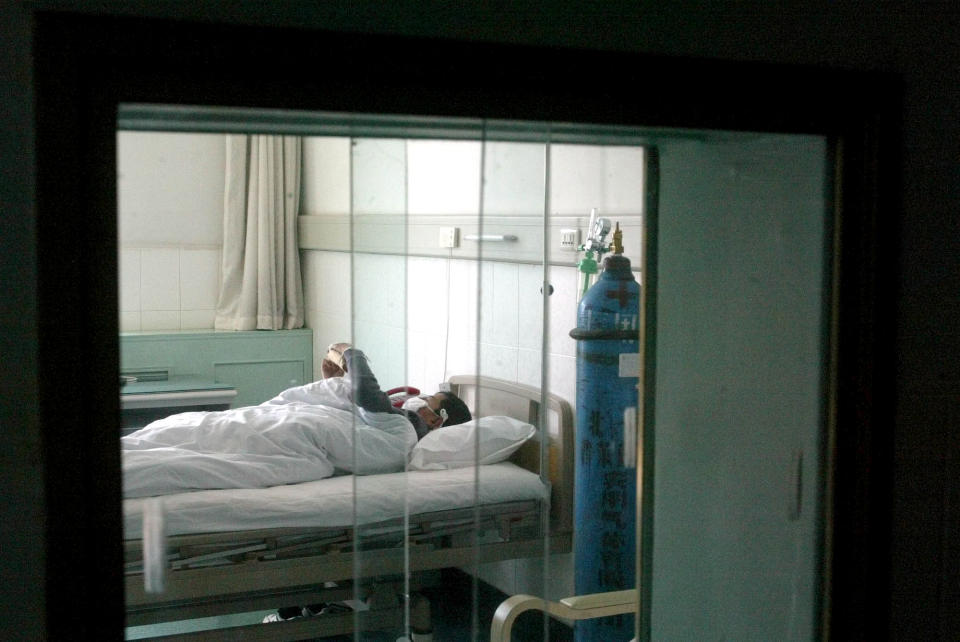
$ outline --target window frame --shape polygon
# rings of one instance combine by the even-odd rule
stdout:
[[[121,638],[124,630],[118,398],[113,383],[119,370],[115,135],[118,104],[125,103],[226,106],[562,122],[591,122],[606,125],[816,134],[828,137],[835,165],[832,203],[834,238],[830,308],[831,365],[827,389],[830,427],[824,465],[832,474],[825,489],[825,506],[821,636],[840,639],[882,639],[888,631],[894,370],[891,238],[898,194],[896,163],[900,104],[897,81],[889,75],[792,66],[672,58],[634,53],[585,51],[322,31],[318,29],[237,26],[39,11],[34,16],[37,178],[36,186],[39,409],[46,504],[46,568],[41,572],[47,602],[47,637]],[[62,372],[82,373],[63,386]]]

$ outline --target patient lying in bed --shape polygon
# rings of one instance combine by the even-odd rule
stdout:
[[[447,392],[405,403],[406,408],[396,409],[382,391],[362,352],[343,344],[334,344],[324,362],[324,371],[326,379],[286,390],[264,404],[215,412],[186,412],[158,420],[121,439],[124,497],[143,497],[203,489],[256,488],[311,481],[342,473],[371,474],[403,470],[412,446],[432,428],[468,421],[471,415],[461,400]]]

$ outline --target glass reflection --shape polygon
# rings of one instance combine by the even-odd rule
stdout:
[[[686,593],[723,604],[726,630],[761,600],[771,616],[759,625],[773,637],[812,638],[814,616],[818,459],[823,264],[825,147],[817,140],[775,136],[671,137],[664,133],[554,135],[552,127],[532,124],[512,139],[493,124],[472,123],[457,137],[400,136],[348,128],[333,135],[301,137],[300,185],[284,184],[279,198],[297,200],[296,228],[305,328],[266,332],[215,332],[227,244],[223,226],[224,193],[229,192],[226,135],[120,131],[118,138],[122,370],[139,380],[124,387],[127,590],[129,636],[141,637],[236,625],[278,626],[289,639],[344,634],[373,641],[433,631],[436,639],[483,639],[499,600],[521,592],[556,600],[576,594],[572,537],[590,537],[591,524],[572,524],[577,343],[570,337],[582,288],[578,262],[594,208],[619,225],[637,282],[641,279],[650,149],[656,145],[660,165],[658,261],[658,308],[647,345],[655,347],[656,412],[640,443],[658,482],[636,533],[648,539],[639,574],[651,591],[653,637],[696,637],[717,623],[714,612],[669,596]],[[433,427],[441,389],[464,398],[471,420]],[[395,412],[359,403],[366,365],[375,378],[375,391],[394,392]],[[570,639],[567,624],[542,618],[529,625],[540,639]],[[409,396],[427,396],[423,431],[401,413]],[[798,490],[804,506],[782,523],[777,501]],[[193,411],[140,433],[136,427],[183,410]],[[134,397],[162,397],[167,405],[135,408]],[[739,593],[718,595],[716,586],[732,576]],[[183,465],[172,463],[172,448],[191,444]],[[724,518],[729,507],[749,529]],[[711,544],[701,556],[691,551],[703,540]],[[806,467],[799,481],[782,472]],[[477,375],[499,383],[477,387]]]

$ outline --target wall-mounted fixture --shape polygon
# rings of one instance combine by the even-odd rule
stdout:
[[[517,235],[507,234],[496,235],[492,234],[484,234],[480,235],[472,234],[464,235],[464,240],[475,241],[514,242],[518,240]]]
[[[443,227],[439,229],[439,234],[438,245],[442,248],[454,248],[458,247],[459,231],[458,227]]]
[[[580,244],[580,230],[577,228],[565,228],[560,230],[560,249],[568,251],[577,251],[577,249]]]

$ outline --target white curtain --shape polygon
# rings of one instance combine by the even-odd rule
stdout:
[[[222,274],[214,328],[227,330],[288,329],[301,327],[304,322],[303,297],[296,229],[300,203],[302,150],[299,136],[229,135],[226,144],[226,162]]]

